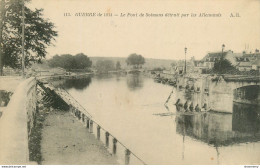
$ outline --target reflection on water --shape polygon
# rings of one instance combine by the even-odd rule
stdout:
[[[255,106],[253,107],[248,105],[240,104],[235,104],[234,102],[233,109],[234,109],[233,114],[216,113],[210,112],[202,114],[201,113],[197,113],[193,115],[182,115],[176,116],[176,125],[177,123],[176,131],[180,134],[189,136],[193,138],[215,146],[230,145],[236,143],[246,142],[259,141],[260,139],[260,116],[259,107]]]
[[[250,133],[255,135],[260,133],[260,106],[254,105],[252,105],[235,103],[233,105],[232,124],[232,129],[233,131],[237,131],[245,133]]]
[[[90,85],[91,81],[91,77],[85,77],[87,78],[73,79],[66,79],[63,84],[63,86],[65,89],[69,89],[74,88],[78,90],[82,90],[86,88]]]
[[[143,79],[142,75],[138,74],[131,74],[127,75],[127,85],[130,90],[137,90],[142,88],[143,86]]]
[[[189,103],[198,104],[200,100],[205,98],[198,93],[184,92],[180,92],[170,86],[159,83],[155,83],[152,79],[143,77],[142,75],[135,75],[131,74],[126,76],[107,75],[99,76],[94,76],[91,80],[91,85],[84,82],[79,82],[74,78],[66,87],[69,93],[100,122],[100,124],[131,149],[132,152],[149,164],[241,164],[258,163],[260,153],[257,149],[260,145],[260,130],[259,107],[247,106],[240,104],[233,104],[233,114],[228,114],[215,112],[199,113],[195,113],[195,115],[182,115],[178,112],[176,112],[174,104],[179,94],[189,99]],[[168,110],[163,106],[171,91],[174,91],[168,104]],[[153,114],[172,114],[162,116]],[[193,155],[194,151],[201,155]],[[87,86],[87,89],[79,89]]]

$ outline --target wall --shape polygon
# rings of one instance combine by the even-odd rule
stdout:
[[[200,108],[205,104],[207,104],[208,109],[215,111],[232,113],[233,109],[233,94],[235,89],[245,86],[252,86],[259,85],[259,83],[257,82],[243,82],[239,81],[233,82],[227,82],[222,78],[221,78],[216,81],[212,81],[212,77],[210,76],[203,75],[199,77],[194,77],[190,79],[187,77],[179,77],[177,80],[177,98],[181,100],[182,104],[188,100],[188,104],[192,103],[194,104],[198,104]],[[195,91],[191,92],[185,89],[188,85],[190,89],[192,85],[193,86]],[[200,92],[196,92],[197,88],[200,88]],[[181,85],[183,89],[179,89],[180,87]],[[188,96],[187,92],[191,94]],[[190,97],[189,100],[187,97]]]
[[[33,117],[36,111],[36,80],[33,78],[29,78],[20,83],[17,87],[9,103],[0,120],[0,164],[35,164],[29,161],[28,136],[28,131],[30,132],[34,122]]]

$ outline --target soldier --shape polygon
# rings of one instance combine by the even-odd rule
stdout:
[[[200,112],[201,111],[198,104],[197,104],[195,108],[196,113],[197,112]]]
[[[192,102],[189,107],[190,111],[192,112],[194,108],[193,103],[194,102]]]
[[[205,103],[202,108],[206,111],[207,109],[207,104]]]
[[[188,101],[186,101],[184,105],[184,109],[187,110],[188,108]]]

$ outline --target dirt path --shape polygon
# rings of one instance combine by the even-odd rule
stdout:
[[[43,161],[42,162],[43,165],[49,164],[84,165],[97,165],[118,164],[113,156],[111,156],[101,142],[95,139],[94,135],[89,133],[85,127],[75,118],[68,112],[58,111],[56,110],[51,112],[47,116],[45,120],[43,125],[42,136],[41,149]]]

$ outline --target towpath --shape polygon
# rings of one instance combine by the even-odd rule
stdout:
[[[53,110],[47,115],[45,120],[43,124],[41,148],[42,157],[43,159],[42,164],[44,165],[48,164],[77,165],[105,165],[118,164],[115,157],[110,154],[109,153],[101,142],[95,139],[94,135],[89,133],[82,123],[81,123],[68,112]]]

